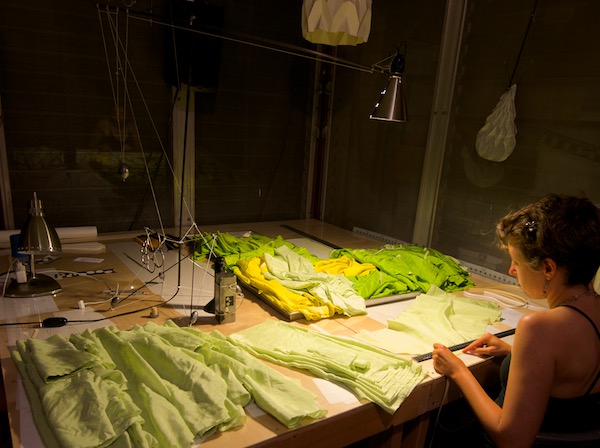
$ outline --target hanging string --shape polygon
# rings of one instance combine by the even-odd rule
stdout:
[[[125,73],[123,66],[127,67],[127,76],[133,81],[149,119],[174,181],[175,188],[181,193],[182,187],[179,183],[174,173],[174,169],[169,158],[164,144],[154,121],[142,90],[127,54],[125,45],[115,33],[116,25],[111,19],[111,13],[108,9],[104,11],[98,8],[100,22],[103,35],[103,41],[106,49],[106,39],[102,25],[102,21],[101,12],[105,12],[108,18],[108,22],[111,26],[112,36],[121,51],[125,56],[124,61],[118,61],[119,72],[123,77]],[[164,226],[161,213],[158,204],[158,200],[149,169],[147,161],[147,157],[144,150],[135,114],[131,114],[131,118],[138,139],[146,173],[149,180],[149,185],[155,208],[158,217],[161,234],[165,234]],[[194,230],[201,234],[200,230],[192,218],[192,223],[181,239],[180,243],[184,241],[190,233]],[[129,89],[124,84],[124,102],[131,107],[131,99],[129,93]],[[113,93],[113,98],[116,105],[118,100],[116,99],[117,91],[117,87],[113,84],[111,76],[111,86]],[[186,209],[188,216],[191,216],[191,211],[188,205],[184,198],[182,210]],[[107,52],[107,64],[110,64]]]
[[[522,42],[512,74],[510,80],[508,84],[508,89],[512,86],[519,64],[530,30],[536,15],[537,7],[538,0],[535,0],[533,8],[528,24],[524,38]]]
[[[126,117],[127,109],[124,104],[123,109],[123,133],[121,147],[121,162],[124,163],[125,156],[125,152],[126,126]],[[127,9],[125,29],[125,47],[124,56],[125,60],[128,60],[128,51],[129,29],[129,9]],[[124,86],[128,85],[127,84],[128,64],[126,64],[124,68],[124,72],[123,76],[124,80]],[[116,114],[120,114],[120,110],[118,110]]]
[[[103,23],[100,9],[98,9],[99,20],[102,36],[102,38],[109,77],[111,88],[111,92],[113,97],[113,101],[115,110],[118,110],[119,105],[118,80],[118,72],[114,72],[115,78],[113,81],[113,74],[110,61]],[[121,141],[121,131],[120,124],[117,116],[117,124],[119,136],[119,141]],[[115,59],[115,70],[118,70],[118,55]],[[107,20],[110,26],[110,13],[107,9]],[[116,41],[114,41],[115,49],[115,55],[117,55],[117,51],[118,47]],[[118,10],[113,14],[118,15]]]

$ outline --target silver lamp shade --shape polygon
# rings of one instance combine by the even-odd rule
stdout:
[[[407,113],[404,89],[403,77],[404,67],[404,55],[398,52],[390,66],[388,82],[384,88],[380,93],[380,96],[369,118],[376,120],[399,122],[407,122]]]
[[[36,274],[35,269],[35,255],[46,255],[61,252],[62,249],[59,237],[54,227],[47,223],[42,207],[41,201],[37,199],[37,194],[34,192],[34,197],[29,206],[29,215],[27,220],[20,233],[17,251],[20,253],[30,255],[30,270],[27,274],[27,281],[23,283],[13,280],[8,286],[5,292],[5,296],[10,297],[33,297],[56,294],[62,291],[62,289],[56,280],[48,276],[41,274]]]

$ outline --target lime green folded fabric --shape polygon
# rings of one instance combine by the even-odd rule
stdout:
[[[362,263],[370,263],[376,266],[380,271],[384,272],[399,281],[405,283],[408,290],[426,292],[431,285],[435,285],[446,291],[457,291],[474,285],[469,278],[469,273],[454,259],[434,249],[411,245],[386,245],[381,249],[353,249],[345,248],[332,251],[331,258],[346,256],[352,258]]]
[[[46,446],[102,447],[110,445],[123,436],[132,425],[141,424],[142,420],[140,412],[124,389],[124,383],[104,379],[115,378],[105,374],[103,367],[86,363],[87,368],[70,371],[68,375],[60,377],[55,375],[42,377],[39,372],[44,370],[37,362],[45,357],[40,357],[40,352],[49,353],[64,350],[66,341],[59,335],[44,341],[38,340],[19,341],[17,345],[18,351],[13,353],[13,358],[24,381],[25,389],[31,404],[35,421]],[[36,346],[36,355],[29,351],[30,346]],[[56,371],[65,371],[70,369],[55,368]],[[66,363],[71,368],[74,363]],[[48,346],[56,345],[54,350]],[[85,357],[75,356],[80,359]]]
[[[46,381],[59,377],[71,375],[81,369],[92,365],[97,360],[94,356],[84,351],[80,351],[70,342],[60,335],[54,335],[46,340],[31,339],[27,340],[27,350],[42,379]]]
[[[107,327],[72,335],[68,340],[59,335],[43,340],[18,340],[12,355],[22,380],[40,436],[47,447],[192,447],[196,438],[209,436],[215,432],[229,430],[243,425],[247,418],[243,407],[254,399],[258,405],[291,428],[308,418],[321,418],[327,412],[318,405],[315,395],[305,389],[296,381],[286,377],[231,343],[219,332],[204,333],[191,329],[182,329],[171,322],[162,326],[151,324],[125,331]]]
[[[171,323],[161,326],[147,324],[148,331],[155,331],[167,340],[176,340],[180,338],[182,333],[188,336],[188,345],[204,356],[207,365],[225,367],[231,372],[248,391],[259,407],[273,416],[286,426],[292,428],[308,418],[313,419],[323,418],[327,412],[318,405],[316,396],[301,386],[297,380],[292,379],[269,367],[232,343],[223,335],[217,331],[205,333],[188,328],[180,328]]]
[[[384,297],[408,293],[414,290],[406,283],[384,272],[377,269],[364,276],[357,276],[348,278],[353,282],[354,288],[358,294],[366,299]]]
[[[278,364],[307,370],[319,377],[344,384],[360,398],[375,402],[387,412],[393,413],[416,386],[425,376],[420,366],[412,361],[391,354],[355,340],[328,335],[309,330],[303,327],[280,321],[267,321],[231,335],[227,338],[256,356]]]
[[[426,294],[421,294],[415,299],[415,303],[392,320],[388,320],[388,328],[406,333],[431,346],[435,341],[447,345],[454,345],[475,339],[485,332],[487,326],[499,320],[501,315],[498,304],[491,302],[462,297],[447,293],[433,285]]]
[[[279,236],[275,238],[271,238],[257,233],[250,233],[248,236],[238,237],[228,233],[218,232],[213,234],[204,233],[196,238],[197,248],[194,254],[194,259],[202,259],[212,255],[224,257],[226,266],[231,270],[240,260],[259,257],[266,253],[273,255],[276,248],[285,246],[308,259],[314,264],[320,259],[303,247],[298,247]]]

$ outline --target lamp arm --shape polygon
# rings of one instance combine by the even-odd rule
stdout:
[[[391,63],[396,56],[396,54],[393,54],[371,65],[372,71],[377,71],[381,73],[385,73],[389,70]]]
[[[150,23],[154,25],[160,25],[220,39],[252,46],[308,59],[318,61],[325,62],[330,64],[363,72],[372,73],[377,69],[383,73],[386,69],[377,65],[384,61],[369,66],[359,64],[340,58],[316,51],[293,45],[254,36],[232,33],[226,35],[203,30],[195,29],[188,26],[178,25],[162,21],[160,17],[147,13],[128,10],[129,18]],[[97,7],[100,12],[113,13],[117,8],[107,5],[102,5],[98,4]]]

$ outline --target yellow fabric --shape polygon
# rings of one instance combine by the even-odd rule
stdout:
[[[288,312],[293,312],[298,311],[308,320],[317,320],[323,318],[330,317],[335,314],[335,307],[330,303],[325,303],[318,305],[314,305],[319,301],[309,294],[300,295],[286,288],[277,280],[267,280],[264,275],[266,267],[260,257],[256,257],[251,259],[239,260],[237,265],[234,269],[234,273],[246,283],[256,288],[261,295],[271,301],[282,309]]]
[[[329,259],[320,261],[315,264],[315,270],[318,272],[324,272],[328,274],[342,274],[347,277],[362,276],[368,275],[372,271],[377,269],[373,263],[360,263],[344,255],[342,257],[335,259]]]

